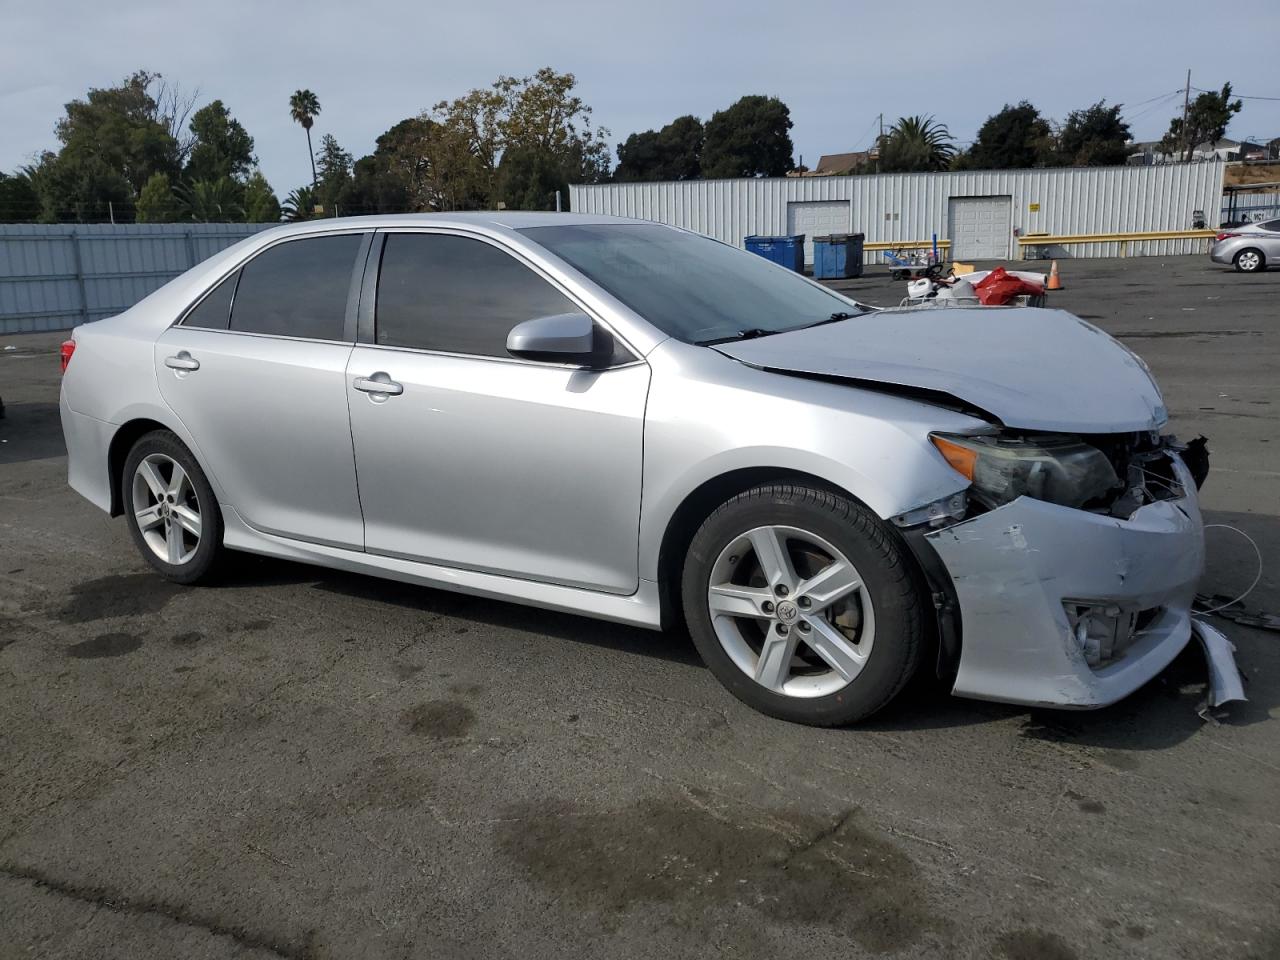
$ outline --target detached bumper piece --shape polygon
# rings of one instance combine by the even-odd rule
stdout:
[[[1192,631],[1202,645],[1209,670],[1209,687],[1207,701],[1200,715],[1206,719],[1213,719],[1209,711],[1228,703],[1247,700],[1243,687],[1243,682],[1234,658],[1234,645],[1223,633],[1202,620],[1197,618],[1192,620]]]
[[[1176,458],[1173,462],[1183,496],[1143,505],[1124,518],[1051,504],[1026,497],[927,535],[951,578],[958,599],[963,630],[960,659],[953,690],[956,695],[1033,705],[1086,709],[1109,705],[1137,689],[1165,668],[1187,644],[1192,633],[1191,607],[1204,564],[1203,532],[1192,477]]]

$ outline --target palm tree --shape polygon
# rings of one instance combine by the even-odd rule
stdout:
[[[245,216],[241,202],[242,188],[227,176],[216,180],[198,180],[187,186],[180,186],[175,189],[183,219],[198,222],[244,222]]]
[[[281,210],[284,220],[290,222],[304,221],[312,218],[315,204],[315,196],[312,188],[304,186],[292,191],[281,205]]]
[[[880,157],[881,169],[886,172],[901,172],[934,171],[947,169],[956,153],[953,139],[945,125],[936,122],[932,116],[901,117],[882,139],[880,145]]]
[[[315,117],[321,110],[318,99],[312,91],[305,89],[301,89],[294,92],[290,98],[290,108],[291,118],[302,126],[306,132],[313,176],[313,189],[317,182],[314,154],[310,133]]]

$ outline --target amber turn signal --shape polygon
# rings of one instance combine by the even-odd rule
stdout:
[[[976,451],[935,435],[930,437],[931,441],[944,457],[950,466],[967,479],[973,481],[978,455]]]

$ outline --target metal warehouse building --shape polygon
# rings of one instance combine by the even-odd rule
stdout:
[[[573,211],[644,218],[687,228],[739,246],[747,235],[805,235],[806,263],[812,263],[812,237],[835,233],[865,233],[869,263],[883,258],[877,247],[922,244],[936,233],[940,241],[949,241],[950,256],[961,260],[1019,258],[1025,246],[1058,257],[1191,254],[1206,251],[1205,231],[1192,231],[1195,211],[1202,211],[1208,223],[1215,223],[1221,203],[1224,164],[1213,162],[1170,165],[956,172],[578,185],[569,187]],[[1046,235],[1044,244],[1035,244],[1036,235]],[[1153,238],[1116,235],[1158,234]]]

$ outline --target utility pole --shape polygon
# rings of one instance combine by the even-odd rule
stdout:
[[[880,173],[880,152],[884,135],[883,114],[882,112],[878,115],[879,131],[876,143],[876,173]]]
[[[1190,160],[1190,148],[1195,145],[1188,145],[1188,133],[1187,124],[1189,108],[1189,97],[1191,72],[1190,67],[1187,72],[1186,86],[1184,92],[1184,106],[1182,118],[1181,132],[1182,136],[1182,159],[1185,162]]]

